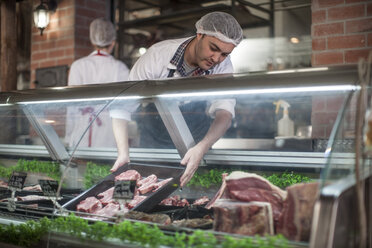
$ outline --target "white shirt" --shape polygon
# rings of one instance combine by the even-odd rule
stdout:
[[[161,79],[167,78],[170,70],[172,69],[176,69],[176,66],[170,63],[177,50],[182,43],[191,37],[186,38],[176,39],[162,41],[151,46],[146,52],[146,53],[139,58],[131,70],[129,76],[129,81],[133,81]],[[236,99],[221,99],[219,100],[211,101],[211,104],[208,110],[209,116],[214,117],[216,110],[223,109],[231,113],[234,119],[235,115],[235,111]],[[210,70],[210,74],[214,74],[233,73],[233,67],[229,55],[225,60],[215,66]],[[116,118],[131,120],[128,113],[131,111],[111,111],[111,117]],[[181,77],[177,70],[175,72],[173,77]]]
[[[98,84],[127,81],[129,73],[129,69],[126,65],[109,54],[102,51],[93,51],[90,55],[77,60],[72,63],[69,74],[68,85],[70,86],[75,85]],[[66,132],[65,140],[71,148],[75,146],[86,130],[90,122],[105,105],[80,106],[78,104],[77,107],[70,107],[67,109]],[[101,112],[88,130],[79,144],[80,147],[115,147],[116,145],[112,129],[112,124],[111,119],[107,110]]]
[[[155,44],[149,48],[145,54],[140,57],[131,70],[129,76],[129,80],[132,81],[151,79],[160,79],[167,78],[168,74],[171,69],[176,69],[176,66],[170,63],[179,46],[185,41],[191,37],[186,38],[162,41]],[[229,55],[225,60],[210,70],[210,74],[214,74],[233,73],[233,68],[232,63]],[[177,71],[174,73],[174,77],[180,77],[180,75]]]

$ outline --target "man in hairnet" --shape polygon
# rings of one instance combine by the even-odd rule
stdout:
[[[68,81],[68,86],[73,86],[91,84],[101,84],[114,82],[127,81],[129,74],[129,69],[124,63],[114,58],[111,54],[114,48],[116,41],[116,31],[113,23],[103,18],[98,18],[91,22],[89,31],[90,33],[90,40],[94,48],[93,52],[87,56],[79,59],[72,63],[69,74]],[[106,147],[108,146],[115,147],[116,145],[112,129],[112,122],[107,110],[98,114],[105,105],[96,105],[94,106],[79,106],[68,109],[65,140],[70,147],[75,147],[84,133],[85,134],[78,145],[85,147]],[[94,121],[90,127],[89,124]]]
[[[170,78],[206,75],[212,74],[233,73],[233,67],[229,55],[240,42],[243,37],[242,29],[234,17],[224,12],[213,12],[204,16],[195,24],[196,28],[196,36],[180,39],[168,40],[160,42],[151,46],[145,54],[140,57],[131,70],[128,80],[138,80]],[[217,140],[222,137],[231,124],[232,118],[234,117],[235,99],[225,99],[215,101],[208,107],[205,102],[188,104],[179,107],[182,113],[208,112],[211,124],[206,117],[199,114],[197,119],[187,120],[184,114],[186,123],[189,127],[195,141],[196,145],[189,149],[181,161],[181,165],[186,165],[186,169],[181,179],[181,186],[183,186],[191,179],[204,155]],[[167,148],[154,140],[164,140],[163,132],[169,137],[166,131],[164,132],[155,129],[160,126],[165,126],[158,123],[160,118],[153,118],[151,114],[147,114],[148,119],[140,121],[139,123],[142,136],[145,140],[141,143],[147,145],[156,144],[155,147],[162,148]],[[124,163],[129,161],[128,152],[118,142],[118,158],[111,170],[114,171]],[[119,118],[113,119],[114,129],[119,130],[124,126],[124,120]],[[148,104],[145,111],[149,113],[153,113],[155,109],[152,105]],[[204,125],[193,125],[197,122],[204,122]],[[193,131],[192,125],[196,127]]]

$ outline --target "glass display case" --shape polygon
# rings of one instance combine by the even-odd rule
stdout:
[[[320,184],[323,188],[349,175],[354,163],[356,93],[360,91],[356,68],[347,67],[333,68],[324,67],[252,74],[215,75],[202,77],[117,83],[72,87],[60,87],[4,93],[0,93],[1,134],[0,139],[0,162],[1,180],[7,183],[14,170],[26,172],[27,176],[24,186],[32,186],[42,179],[59,181],[59,185],[50,212],[21,207],[16,200],[14,208],[20,210],[23,219],[19,220],[13,216],[7,203],[0,210],[4,215],[1,222],[23,221],[29,217],[52,216],[77,210],[64,207],[70,202],[100,184],[105,177],[113,177],[109,170],[118,157],[117,144],[128,142],[131,169],[142,168],[147,177],[150,172],[164,171],[164,180],[167,171],[179,180],[180,173],[171,171],[175,168],[183,172],[180,162],[188,150],[204,138],[212,126],[222,121],[228,126],[219,130],[221,136],[205,154],[199,166],[198,173],[207,173],[212,170],[220,172],[243,171],[267,176],[277,173],[301,173]],[[184,198],[193,199],[206,195],[212,199],[221,184],[204,190],[203,185],[189,185],[180,190],[176,180],[173,188],[162,194],[155,194],[151,203],[158,203],[169,196],[179,195]],[[51,163],[39,167],[57,166],[56,173],[51,173],[52,169],[38,170],[38,164]],[[14,198],[28,191],[12,188]],[[328,137],[332,138],[332,150]],[[8,192],[2,196],[10,197]],[[309,240],[304,240],[307,247]]]

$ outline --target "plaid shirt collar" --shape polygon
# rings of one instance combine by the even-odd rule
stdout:
[[[172,65],[176,66],[176,69],[180,74],[183,77],[190,76],[186,74],[186,71],[183,65],[184,58],[184,54],[187,46],[195,37],[196,36],[192,37],[183,42],[178,48],[176,52],[170,62]],[[199,76],[204,74],[208,75],[210,73],[209,70],[204,70],[199,67],[192,72],[191,76]]]

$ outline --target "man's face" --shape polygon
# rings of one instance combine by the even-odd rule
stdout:
[[[235,47],[233,44],[220,41],[220,40],[212,36],[197,34],[197,42],[195,47],[196,57],[196,62],[199,67],[204,70],[208,70],[213,66],[220,63],[232,52]]]

